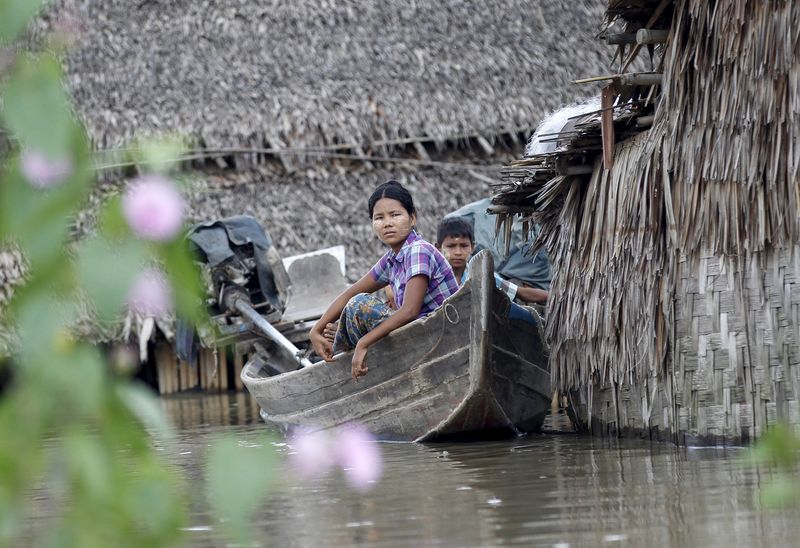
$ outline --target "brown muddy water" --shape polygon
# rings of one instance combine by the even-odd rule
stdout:
[[[262,471],[280,479],[253,522],[261,546],[542,546],[562,548],[610,546],[682,547],[686,546],[755,547],[800,546],[800,509],[767,510],[759,507],[757,490],[769,480],[769,473],[741,465],[742,448],[679,448],[669,444],[638,441],[613,441],[574,435],[536,435],[500,442],[425,445],[406,443],[380,443],[384,460],[384,475],[374,489],[364,494],[349,489],[340,475],[332,474],[310,483],[295,481],[285,468]],[[168,450],[168,458],[199,484],[203,474],[201,457],[213,436],[225,430],[246,443],[254,441],[267,428],[258,420],[257,407],[247,394],[232,395],[165,398],[162,403],[178,429],[178,444]],[[225,546],[216,525],[200,495],[196,497],[186,538],[190,546]],[[273,444],[284,455],[291,450],[279,436]]]

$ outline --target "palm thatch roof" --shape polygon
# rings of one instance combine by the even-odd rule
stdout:
[[[573,96],[569,75],[602,71],[606,58],[592,38],[603,7],[592,0],[527,2],[516,0],[421,2],[317,2],[309,0],[281,3],[254,0],[249,2],[193,1],[58,0],[40,24],[40,32],[63,20],[74,21],[78,39],[68,56],[68,85],[98,149],[122,146],[136,136],[177,132],[187,136],[199,147],[211,150],[235,147],[266,148],[346,146],[368,150],[415,138],[439,142],[477,135],[490,141],[496,135],[531,129],[533,121]],[[259,156],[237,156],[236,162],[259,162]]]
[[[537,117],[573,95],[565,75],[599,71],[605,60],[592,38],[602,7],[589,0],[568,3],[547,0],[531,4],[519,0],[422,3],[296,2],[148,1],[132,3],[121,0],[54,0],[32,29],[33,44],[54,29],[67,30],[75,39],[66,56],[67,84],[96,150],[124,148],[99,163],[115,163],[135,137],[176,133],[187,137],[199,160],[185,177],[195,181],[190,197],[192,221],[248,212],[263,221],[285,255],[340,243],[347,244],[350,279],[363,271],[380,251],[363,220],[361,203],[375,184],[392,177],[408,183],[420,205],[420,223],[424,233],[432,236],[439,216],[487,193],[487,170],[472,170],[475,158],[446,159],[466,166],[390,167],[398,164],[350,163],[308,162],[290,175],[273,163],[275,150],[304,149],[307,159],[318,159],[312,152],[355,154],[369,160],[391,152],[426,160],[471,143],[494,164],[504,161],[505,139],[528,133]],[[96,205],[120,188],[112,178],[131,174],[117,170],[75,221],[75,237],[91,232]],[[12,272],[1,283],[9,286],[17,276]],[[281,155],[285,167],[298,168]]]
[[[265,163],[251,169],[235,171],[209,168],[181,173],[178,177],[186,183],[189,224],[236,215],[253,215],[269,233],[280,254],[284,257],[335,245],[346,245],[347,277],[354,282],[369,269],[385,250],[373,233],[367,211],[367,199],[376,185],[390,179],[398,180],[411,191],[417,209],[418,229],[425,238],[434,239],[439,221],[444,215],[467,203],[485,197],[493,178],[487,175],[498,169],[503,159],[510,160],[510,155],[491,157],[489,165],[453,152],[446,155],[450,162],[435,166],[330,163],[300,172],[287,173],[278,162]],[[106,184],[98,188],[91,198],[92,204],[81,212],[74,225],[75,237],[80,238],[94,231],[98,206],[120,191],[121,184]]]
[[[800,388],[793,380],[800,363],[800,202],[798,132],[800,117],[800,5],[789,0],[749,3],[727,0],[711,3],[695,0],[609,0],[606,18],[607,32],[626,45],[618,71],[605,77],[611,108],[579,116],[553,137],[557,148],[511,163],[493,199],[502,218],[518,214],[543,224],[541,239],[555,265],[548,335],[553,342],[554,377],[562,387],[625,386],[641,389],[638,416],[647,427],[657,388],[666,394],[662,426],[736,438],[754,434],[780,417],[800,423],[796,409]],[[625,75],[628,60],[643,53],[653,53],[652,75]],[[644,28],[661,42],[656,48],[637,47],[632,31]],[[613,422],[621,429],[621,408],[615,391]]]

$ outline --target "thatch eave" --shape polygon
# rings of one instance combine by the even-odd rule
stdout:
[[[602,71],[604,56],[591,38],[602,9],[589,0],[570,3],[569,8],[554,0],[530,4],[521,0],[468,3],[450,1],[431,4],[380,3],[250,2],[233,6],[223,2],[151,2],[137,8],[122,0],[60,0],[36,29],[40,34],[64,18],[78,21],[78,41],[67,57],[69,87],[97,149],[123,146],[136,136],[174,132],[184,134],[198,146],[300,147],[350,143],[363,147],[373,141],[421,137],[440,142],[466,133],[489,138],[522,127],[575,96],[566,74]]]

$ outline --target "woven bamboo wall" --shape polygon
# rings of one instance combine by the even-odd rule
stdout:
[[[781,421],[800,427],[800,245],[791,250],[770,250],[756,254],[746,261],[736,257],[722,258],[706,253],[680,258],[675,301],[674,338],[667,360],[667,374],[659,380],[653,376],[634,386],[624,384],[615,389],[611,383],[581,391],[579,400],[581,417],[599,434],[639,434],[686,443],[737,443],[758,437],[764,428]]]

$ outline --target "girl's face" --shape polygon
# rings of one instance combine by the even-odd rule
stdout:
[[[372,224],[374,232],[383,243],[391,247],[394,252],[399,251],[411,231],[414,227],[416,222],[416,214],[409,214],[400,201],[389,198],[381,198],[375,204],[373,209]]]

